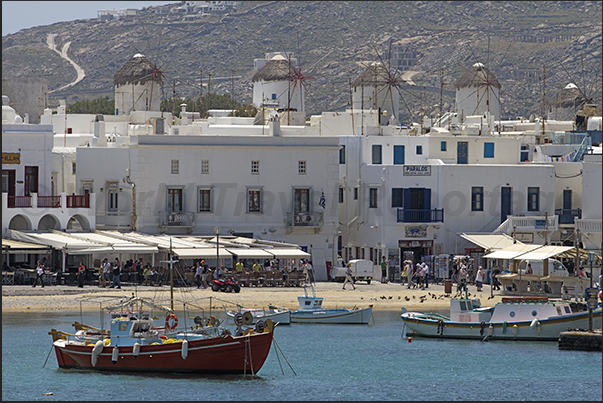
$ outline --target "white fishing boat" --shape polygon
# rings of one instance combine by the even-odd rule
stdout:
[[[292,323],[299,323],[328,324],[368,324],[372,314],[372,304],[365,308],[354,307],[350,309],[344,308],[338,308],[326,309],[322,307],[323,298],[315,295],[314,287],[310,284],[312,291],[312,296],[308,296],[306,286],[304,286],[305,295],[298,297],[299,309],[290,312]],[[272,309],[287,309],[272,305],[268,305]]]
[[[233,319],[237,324],[237,315],[241,314],[242,323],[247,326],[251,325],[255,325],[258,320],[264,320],[271,319],[275,324],[288,325],[291,323],[291,318],[290,311],[286,309],[269,306],[268,311],[262,308],[240,307],[240,311],[230,310],[225,312],[227,316]]]
[[[570,329],[589,329],[589,311],[573,312],[569,303],[549,301],[548,297],[515,297],[503,298],[501,302],[492,307],[481,308],[478,298],[470,299],[466,297],[450,299],[450,316],[433,313],[409,312],[402,308],[403,331],[409,336],[417,336],[437,338],[447,338],[493,340],[527,340],[558,341],[560,332]],[[593,328],[601,328],[602,318],[602,312],[600,307],[592,312]]]

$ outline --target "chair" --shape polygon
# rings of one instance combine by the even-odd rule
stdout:
[[[2,285],[14,285],[14,276],[15,278],[14,272],[2,272]]]

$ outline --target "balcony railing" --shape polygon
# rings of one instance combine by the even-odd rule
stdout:
[[[159,211],[159,225],[169,227],[187,227],[194,226],[195,218],[195,212],[171,212]]]
[[[67,208],[89,208],[90,206],[90,196],[89,194],[87,195],[67,195]]]
[[[286,214],[287,218],[287,226],[292,227],[321,227],[323,224],[323,219],[324,213],[320,212],[309,212],[299,213],[289,212]]]
[[[37,206],[40,208],[60,208],[61,206],[61,197],[60,195],[58,196],[38,196],[37,199]]]
[[[100,212],[96,211],[96,227],[100,229],[132,229],[132,212],[122,212],[118,211],[106,212]]]
[[[11,208],[31,208],[32,206],[32,197],[30,196],[8,196],[8,207]]]
[[[397,209],[397,222],[411,223],[424,222],[443,222],[444,218],[443,213],[443,209],[407,209],[403,208],[401,209]]]
[[[559,220],[558,223],[561,224],[574,224],[574,222],[576,218],[581,219],[581,209],[555,209],[555,214],[559,216]]]

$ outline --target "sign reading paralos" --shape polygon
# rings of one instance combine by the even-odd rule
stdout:
[[[3,151],[2,156],[2,163],[5,164],[20,164],[20,153],[4,153]]]
[[[431,166],[427,165],[404,165],[403,175],[406,176],[430,176],[431,174]]]

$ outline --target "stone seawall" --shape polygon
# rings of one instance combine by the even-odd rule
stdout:
[[[596,329],[592,332],[584,331],[581,330],[562,332],[560,334],[558,346],[560,350],[596,351],[603,352],[602,341],[603,338],[601,329]]]

